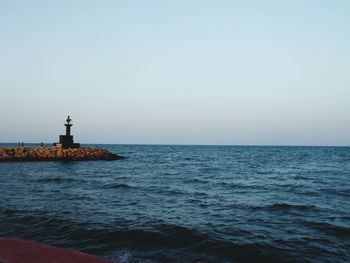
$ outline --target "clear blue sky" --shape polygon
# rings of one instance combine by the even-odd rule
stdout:
[[[0,0],[0,142],[54,142],[64,131],[63,121],[69,113],[75,124],[72,129],[76,142],[89,143],[212,144],[298,145],[350,145],[350,1],[346,0],[225,0],[171,0],[59,1],[34,1]]]

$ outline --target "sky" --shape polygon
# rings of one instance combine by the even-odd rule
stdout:
[[[0,142],[55,142],[65,129],[63,124],[68,114],[73,120],[72,132],[77,143],[149,144],[302,145],[321,145],[350,146],[350,0],[186,0],[117,0],[113,1],[65,0],[20,1],[16,0],[0,0]]]

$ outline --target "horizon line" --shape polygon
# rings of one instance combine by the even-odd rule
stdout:
[[[350,147],[350,145],[299,145],[289,144],[291,145],[285,144],[232,144],[181,144],[161,143],[80,143],[80,145],[133,145],[138,146],[136,145],[142,146],[140,145],[149,146],[217,146],[238,147]],[[40,142],[26,142],[25,145],[39,145],[42,143]],[[0,142],[0,145],[7,144],[13,144],[17,145],[19,143],[17,142]],[[43,142],[44,145],[50,144],[54,144],[53,143],[49,143]]]

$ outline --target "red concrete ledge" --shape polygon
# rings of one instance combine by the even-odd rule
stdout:
[[[113,261],[95,256],[83,253],[65,249],[60,248],[48,245],[20,239],[16,238],[0,238],[0,262],[3,263],[122,263],[117,261]]]

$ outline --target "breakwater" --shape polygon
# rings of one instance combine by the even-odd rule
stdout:
[[[125,157],[118,155],[112,153],[104,149],[98,148],[70,148],[66,149],[59,147],[0,147],[0,162],[21,161],[80,161],[103,160],[115,160],[124,159]]]

